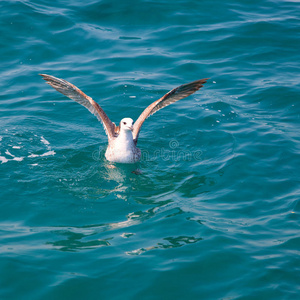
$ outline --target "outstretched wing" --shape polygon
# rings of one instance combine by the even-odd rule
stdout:
[[[138,139],[138,138],[141,127],[145,120],[156,112],[164,107],[169,105],[192,94],[202,87],[205,82],[209,79],[206,78],[182,85],[170,91],[161,98],[149,105],[142,113],[134,124],[133,129],[133,138],[136,144]]]
[[[115,131],[116,127],[114,123],[110,121],[110,120],[102,108],[92,98],[88,96],[75,86],[65,80],[57,78],[53,76],[44,74],[40,74],[47,83],[55,89],[66,96],[84,106],[85,107],[101,121],[104,127],[106,133],[109,139],[113,139],[116,135]]]

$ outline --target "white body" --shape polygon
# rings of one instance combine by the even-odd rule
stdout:
[[[106,151],[105,156],[108,161],[120,163],[133,163],[139,161],[141,156],[141,152],[139,148],[137,148],[133,139],[132,129],[133,127],[133,120],[129,118],[123,118],[120,123],[120,132],[118,136],[114,139],[110,141],[108,147]]]

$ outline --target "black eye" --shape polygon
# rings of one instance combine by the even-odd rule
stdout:
[[[126,125],[126,122],[123,122],[124,125]]]

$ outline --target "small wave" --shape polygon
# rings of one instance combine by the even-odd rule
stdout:
[[[33,151],[29,149],[27,151],[29,151],[24,153],[24,149],[26,151],[26,144],[22,144],[21,146],[17,145],[22,143],[18,141],[15,144],[13,140],[9,140],[9,143],[5,145],[10,148],[6,149],[4,153],[5,155],[2,154],[0,157],[0,162],[1,164],[6,163],[10,161],[18,161],[18,162],[22,161],[26,158],[32,158],[41,157],[52,156],[56,154],[56,152],[55,151],[51,149],[50,142],[47,140],[42,136],[38,137],[37,135],[33,135],[38,138],[39,138],[39,140],[46,149],[43,149],[47,151],[41,154],[32,153]],[[29,137],[26,141],[33,141],[35,140]],[[0,139],[3,143],[3,138],[1,135]],[[21,156],[17,154],[20,154],[19,150],[21,151]],[[32,145],[27,145],[27,146],[31,146]],[[15,134],[12,135],[15,136]],[[5,137],[4,140],[5,142]]]

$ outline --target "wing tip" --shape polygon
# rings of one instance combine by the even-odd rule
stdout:
[[[183,89],[186,89],[192,91],[193,93],[195,92],[204,86],[204,84],[211,78],[206,78],[198,80],[185,84],[179,87],[179,90],[182,86]]]
[[[205,78],[200,80],[203,84],[207,82],[207,80],[211,79],[209,78]]]
[[[197,80],[193,83],[197,83],[202,85],[201,88],[203,85],[204,84],[208,81],[207,80],[211,79],[209,78],[205,78],[203,79]]]
[[[39,74],[46,82],[48,84],[52,87],[60,92],[62,92],[57,88],[66,88],[66,86],[72,86],[74,89],[74,86],[68,82],[64,80],[51,75],[45,74]]]
[[[52,78],[53,80],[53,76],[45,74],[37,74],[40,75],[48,84],[50,80],[51,81]]]

